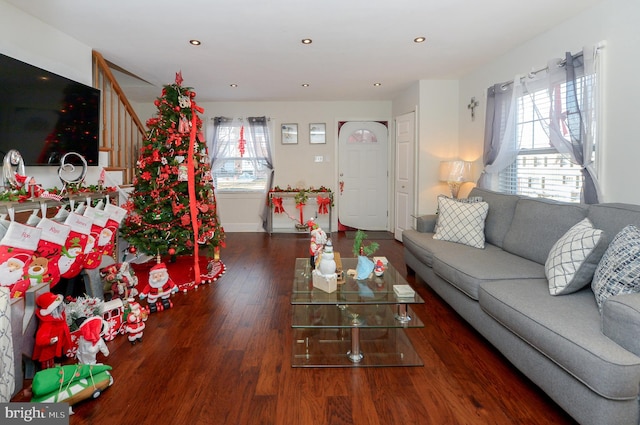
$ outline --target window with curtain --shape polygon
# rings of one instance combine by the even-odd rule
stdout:
[[[479,182],[480,186],[503,192],[570,202],[598,203],[599,194],[596,175],[597,82],[596,49],[586,49],[578,54],[567,53],[564,60],[551,60],[545,69],[532,73],[525,77],[516,76],[512,82],[495,85],[488,90],[487,119],[485,131],[484,172]]]
[[[570,157],[558,151],[551,142],[549,127],[552,97],[547,89],[535,90],[531,93],[526,91],[517,99],[516,128],[515,135],[519,140],[515,141],[520,147],[516,160],[499,174],[499,191],[571,202],[579,202],[581,198],[583,179],[581,166],[572,161]],[[561,111],[562,120],[559,124],[561,135],[566,138],[570,137],[566,122],[580,118],[569,116],[578,113],[563,105],[556,105]],[[561,102],[567,98],[567,82],[562,82],[553,87],[555,92],[554,100]],[[590,85],[589,79],[594,76],[585,76],[578,79],[576,90],[581,91],[587,89]],[[591,161],[595,161],[595,143],[593,143],[590,155]]]
[[[208,127],[209,144],[212,157],[212,174],[217,192],[266,192],[271,186],[273,171],[270,142],[269,120],[265,117],[231,118],[217,117],[212,120],[212,126]]]

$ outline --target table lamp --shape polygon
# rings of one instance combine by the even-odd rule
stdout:
[[[449,161],[441,161],[440,166],[440,181],[444,181],[447,182],[453,198],[457,199],[460,187],[463,183],[471,181],[472,174],[471,169],[472,163],[467,161],[459,160],[453,160]]]

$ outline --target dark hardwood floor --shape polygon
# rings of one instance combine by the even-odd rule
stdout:
[[[84,401],[75,406],[70,424],[316,424],[373,424],[378,425],[441,424],[572,424],[576,423],[514,368],[420,280],[413,277],[407,279],[427,302],[414,310],[425,324],[424,328],[406,330],[408,335],[424,362],[424,367],[355,368],[291,368],[292,335],[290,298],[294,259],[308,255],[308,237],[304,235],[249,233],[229,233],[221,256],[229,271],[218,281],[189,292],[174,295],[174,309],[151,315],[146,323],[143,342],[132,346],[123,335],[107,343],[111,352],[109,358],[97,357],[113,367],[114,384],[97,399]],[[380,240],[379,255],[384,255],[406,276],[402,253],[402,244],[394,240]],[[334,249],[350,257],[352,242],[342,233],[333,233]]]

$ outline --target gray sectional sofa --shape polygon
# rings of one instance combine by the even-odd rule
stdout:
[[[611,295],[599,308],[590,284],[575,293],[551,296],[544,265],[552,247],[574,225],[588,217],[596,229],[601,229],[601,256],[617,233],[630,223],[640,227],[640,206],[621,204],[605,204],[589,205],[562,203],[499,193],[473,188],[469,197],[481,197],[489,206],[484,223],[485,246],[481,249],[459,243],[433,239],[437,215],[422,216],[418,219],[417,228],[403,232],[405,262],[410,272],[414,272],[521,371],[579,423],[597,425],[638,424],[640,419],[640,294]]]

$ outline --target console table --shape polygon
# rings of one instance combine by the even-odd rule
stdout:
[[[274,192],[270,192],[268,200],[270,207],[270,211],[267,218],[267,229],[270,234],[275,233],[308,232],[308,228],[300,228],[295,224],[300,224],[300,210],[296,204],[296,197],[299,192],[287,191]],[[327,234],[331,233],[333,194],[332,192],[317,192],[307,191],[308,198],[303,208],[302,214],[303,220],[303,224],[313,217],[315,221]],[[317,197],[328,199],[328,203],[321,207],[318,203]],[[282,211],[278,212],[278,210],[275,206],[276,200],[281,206]]]

